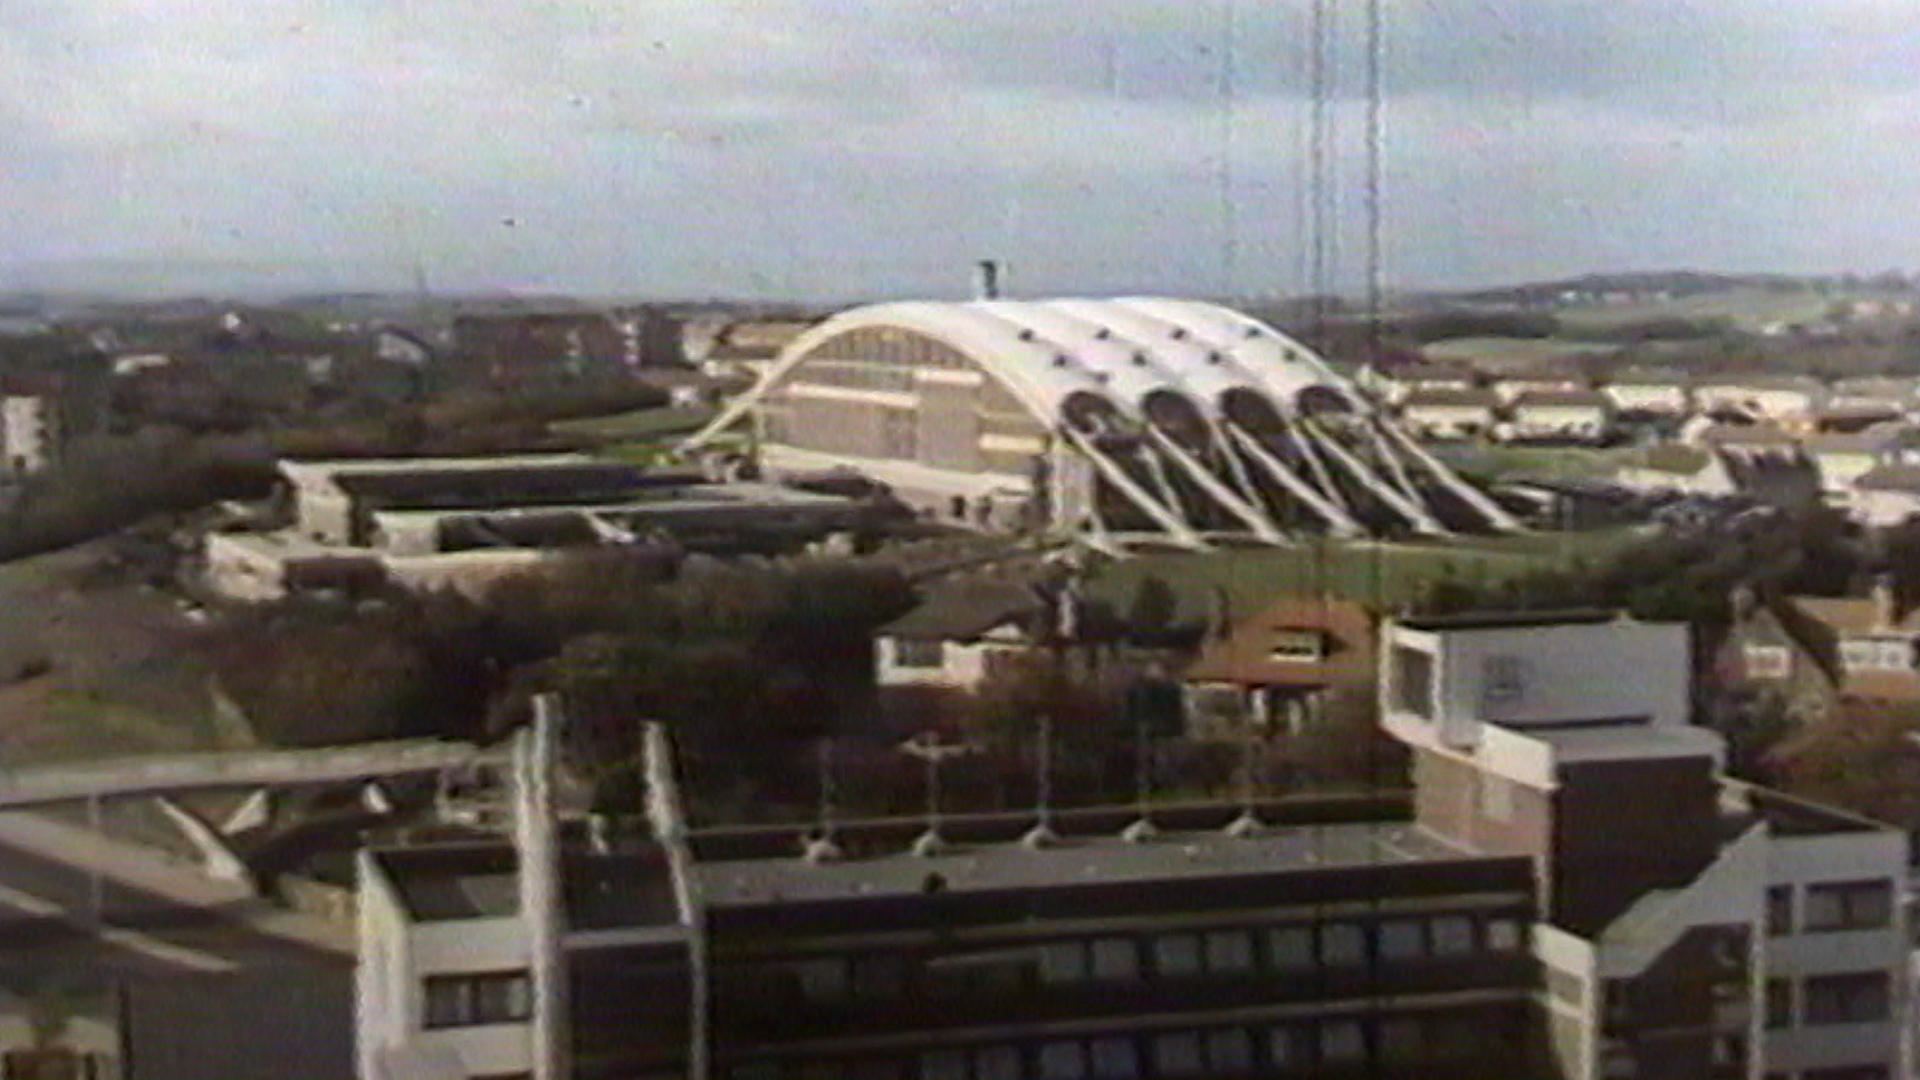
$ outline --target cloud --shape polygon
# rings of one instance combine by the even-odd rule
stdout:
[[[524,0],[10,0],[0,7],[0,130],[10,161],[0,176],[0,222],[18,278],[38,259],[310,267],[318,277],[398,282],[419,262],[450,283],[544,282],[562,287],[702,293],[768,289],[834,294],[958,287],[966,261],[990,249],[1020,266],[1036,289],[1133,280],[1173,289],[1304,287],[1312,110],[1307,0],[634,0],[595,4]],[[1909,0],[1477,0],[1383,0],[1388,254],[1393,277],[1431,282],[1590,266],[1690,262],[1817,268],[1894,262],[1920,214],[1894,193],[1914,170],[1920,112],[1920,7]],[[1323,196],[1343,284],[1360,271],[1365,145],[1360,5],[1335,2],[1327,119],[1335,158]]]

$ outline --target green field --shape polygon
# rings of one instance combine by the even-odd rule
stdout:
[[[1442,340],[1423,345],[1421,351],[1429,360],[1473,362],[1508,368],[1579,355],[1607,356],[1620,351],[1622,347],[1614,344],[1546,338],[1471,337]]]
[[[1474,583],[1493,583],[1534,571],[1568,565],[1577,560],[1595,563],[1631,540],[1631,530],[1585,532],[1413,543],[1317,542],[1291,548],[1242,549],[1201,554],[1152,554],[1101,565],[1088,582],[1088,594],[1126,611],[1143,581],[1151,577],[1167,582],[1177,599],[1180,618],[1204,618],[1216,589],[1224,589],[1233,611],[1246,612],[1286,593],[1324,593],[1391,609],[1413,602],[1433,580],[1448,577]]]
[[[1626,324],[1673,318],[1699,320],[1726,319],[1741,331],[1754,332],[1771,323],[1819,324],[1836,301],[1848,299],[1843,293],[1825,294],[1811,290],[1783,292],[1755,289],[1740,289],[1616,306],[1563,309],[1555,313],[1561,324],[1571,330],[1583,329],[1606,330]]]

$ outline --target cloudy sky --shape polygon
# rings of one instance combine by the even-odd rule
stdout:
[[[0,3],[0,286],[272,289],[407,286],[420,266],[435,289],[557,289],[595,293],[823,297],[964,293],[973,258],[1004,259],[1013,291],[1297,292],[1322,280],[1347,289],[1366,278],[1364,11],[1359,0],[1330,0],[1336,39],[1324,106],[1329,164],[1315,199],[1308,0],[5,0]],[[1822,272],[1920,266],[1920,3],[1915,0],[1384,0],[1382,266],[1390,287],[1489,283],[1596,270],[1678,268]]]

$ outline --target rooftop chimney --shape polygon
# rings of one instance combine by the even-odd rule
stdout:
[[[1000,298],[1000,265],[995,259],[980,260],[976,265],[976,292],[978,300],[996,300]]]
[[[1873,604],[1877,630],[1890,630],[1898,624],[1900,612],[1893,580],[1890,574],[1883,573],[1876,576],[1870,593]]]

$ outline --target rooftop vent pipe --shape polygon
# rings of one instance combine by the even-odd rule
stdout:
[[[976,292],[978,300],[996,300],[1000,298],[1000,267],[997,260],[987,259],[976,263]]]

